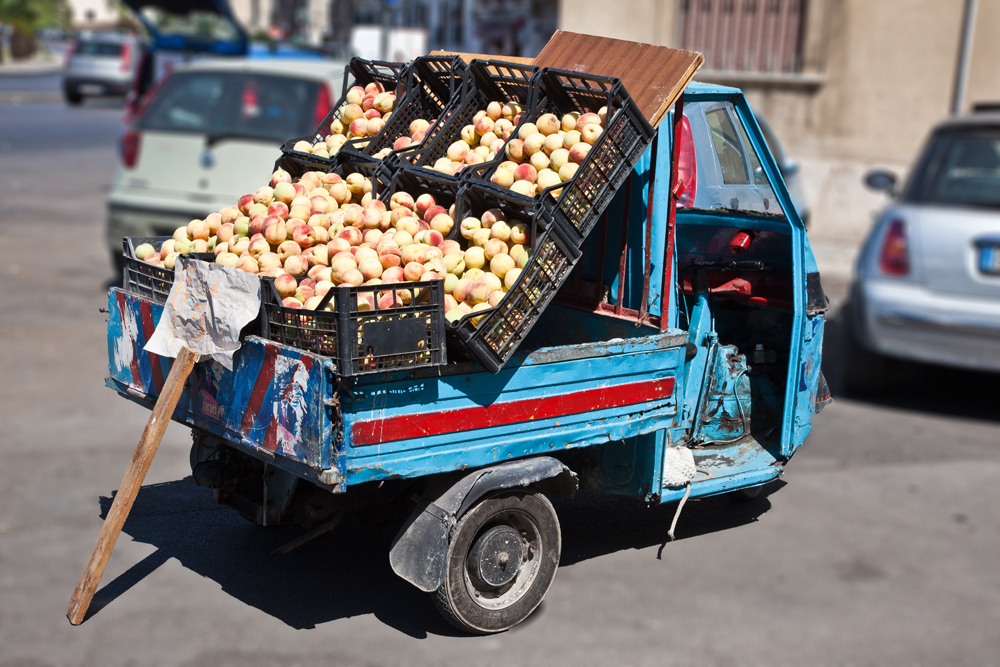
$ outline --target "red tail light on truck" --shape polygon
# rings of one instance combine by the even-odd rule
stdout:
[[[679,152],[677,174],[678,183],[677,202],[677,207],[688,208],[694,205],[697,188],[697,163],[691,126],[688,119],[685,115],[681,120],[681,136],[679,144]]]

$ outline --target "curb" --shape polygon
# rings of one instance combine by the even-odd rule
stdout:
[[[14,106],[36,104],[44,104],[63,103],[64,101],[62,94],[49,92],[21,92],[17,93],[0,93],[0,106]]]

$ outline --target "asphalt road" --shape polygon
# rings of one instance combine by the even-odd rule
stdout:
[[[677,542],[664,544],[674,505],[650,508],[634,502],[583,495],[557,506],[564,532],[563,565],[542,607],[525,624],[504,635],[485,638],[460,637],[437,615],[429,598],[390,573],[386,555],[392,531],[351,522],[278,560],[267,554],[299,533],[295,527],[259,529],[219,505],[189,478],[187,429],[171,425],[111,559],[89,619],[80,627],[69,626],[64,611],[149,413],[102,387],[107,365],[102,312],[111,269],[101,238],[104,199],[113,171],[120,109],[113,103],[89,103],[75,110],[57,104],[0,106],[0,530],[0,665],[366,665],[370,664],[639,665],[986,665],[1000,662],[1000,418],[996,377],[918,367],[893,390],[875,398],[842,395],[815,420],[814,432],[781,479],[753,504],[735,505],[722,497],[690,503],[679,523]],[[825,369],[836,387],[840,329],[836,317],[829,326]]]

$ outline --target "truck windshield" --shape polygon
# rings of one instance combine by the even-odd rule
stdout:
[[[1000,208],[1000,131],[989,131],[978,129],[938,134],[932,140],[907,189],[905,201],[993,208]]]
[[[241,137],[281,143],[289,137],[309,134],[314,128],[314,109],[321,82],[297,78],[237,72],[186,72],[172,75],[137,123],[139,129]]]
[[[697,175],[693,202],[686,207],[694,209],[737,211],[782,217],[783,213],[774,193],[774,189],[767,176],[733,105],[728,102],[695,102],[684,105],[684,113],[690,124],[691,133],[689,139],[693,144]],[[683,143],[680,149],[684,155]]]

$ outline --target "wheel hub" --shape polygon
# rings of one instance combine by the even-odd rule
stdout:
[[[489,529],[480,536],[469,553],[468,562],[470,576],[477,585],[492,589],[500,588],[515,579],[525,558],[525,548],[519,532],[510,526],[500,525]]]

